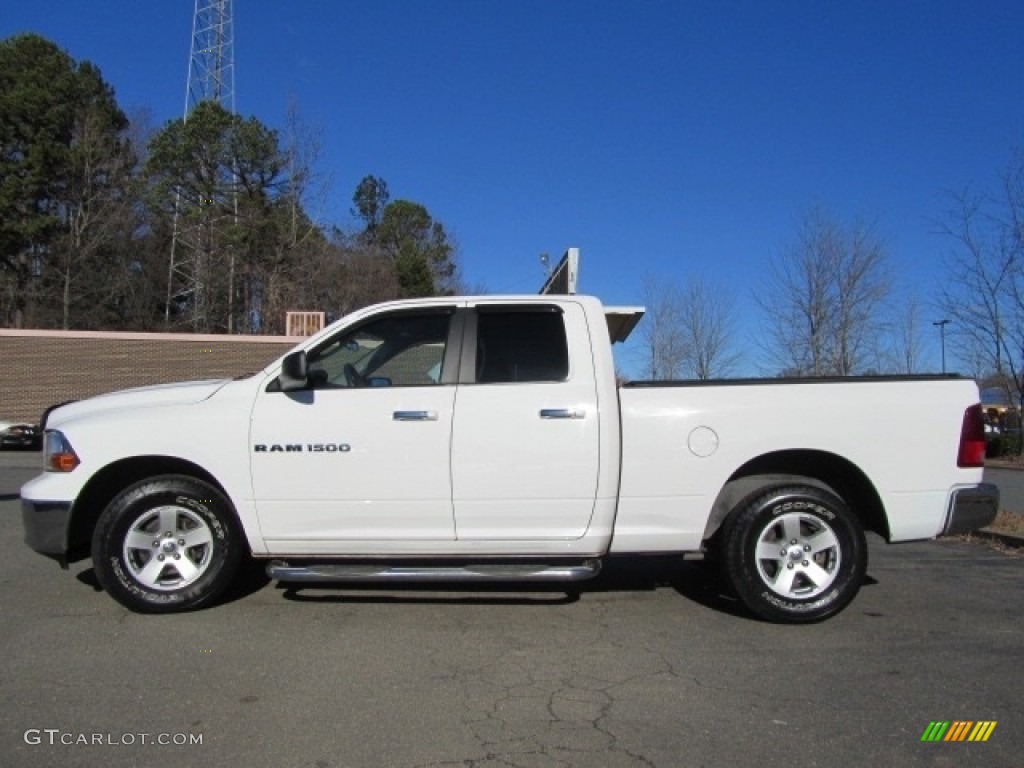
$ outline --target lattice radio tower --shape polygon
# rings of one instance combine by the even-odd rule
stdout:
[[[231,114],[235,114],[233,0],[196,0],[195,5],[183,122],[187,122],[190,113],[195,106],[204,101],[215,101]],[[195,331],[207,329],[211,251],[209,238],[202,229],[210,224],[206,217],[184,217],[185,206],[202,205],[205,201],[186,200],[179,189],[176,195],[174,221],[169,267],[167,299],[165,306],[165,328],[170,326],[172,305],[188,305],[191,309],[191,325]]]

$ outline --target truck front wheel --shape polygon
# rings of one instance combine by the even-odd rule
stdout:
[[[739,597],[754,613],[768,620],[783,623],[806,623],[820,620],[840,612],[856,595],[865,576],[867,564],[867,547],[861,523],[838,497],[823,489],[811,486],[781,486],[759,491],[740,504],[728,518],[723,529],[721,554],[726,577]]]
[[[231,505],[219,490],[193,477],[169,475],[146,480],[130,486],[115,497],[100,516],[93,537],[92,549],[95,572],[100,583],[113,598],[132,611],[150,613],[169,613],[197,608],[209,603],[222,593],[237,571],[241,558],[241,538]]]

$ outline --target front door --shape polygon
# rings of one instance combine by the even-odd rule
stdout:
[[[271,385],[257,397],[252,416],[250,449],[253,490],[262,533],[272,552],[323,554],[360,550],[356,542],[399,540],[422,542],[452,540],[455,534],[451,501],[450,449],[455,383],[446,383],[447,352],[454,308],[442,308],[375,316],[364,324],[340,332],[308,353],[308,387],[285,393]]]

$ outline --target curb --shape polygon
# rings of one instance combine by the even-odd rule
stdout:
[[[986,459],[984,463],[984,468],[1015,470],[1024,470],[1024,463],[994,459]]]
[[[1024,548],[1024,536],[1003,533],[986,528],[972,531],[970,535],[998,542],[1008,547],[1015,548]]]

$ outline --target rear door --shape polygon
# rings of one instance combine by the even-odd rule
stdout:
[[[452,433],[452,482],[457,538],[467,540],[575,539],[586,533],[593,512],[598,478],[600,436],[595,378],[585,314],[578,304],[481,304],[468,314],[462,367]],[[568,339],[574,339],[571,353]]]

